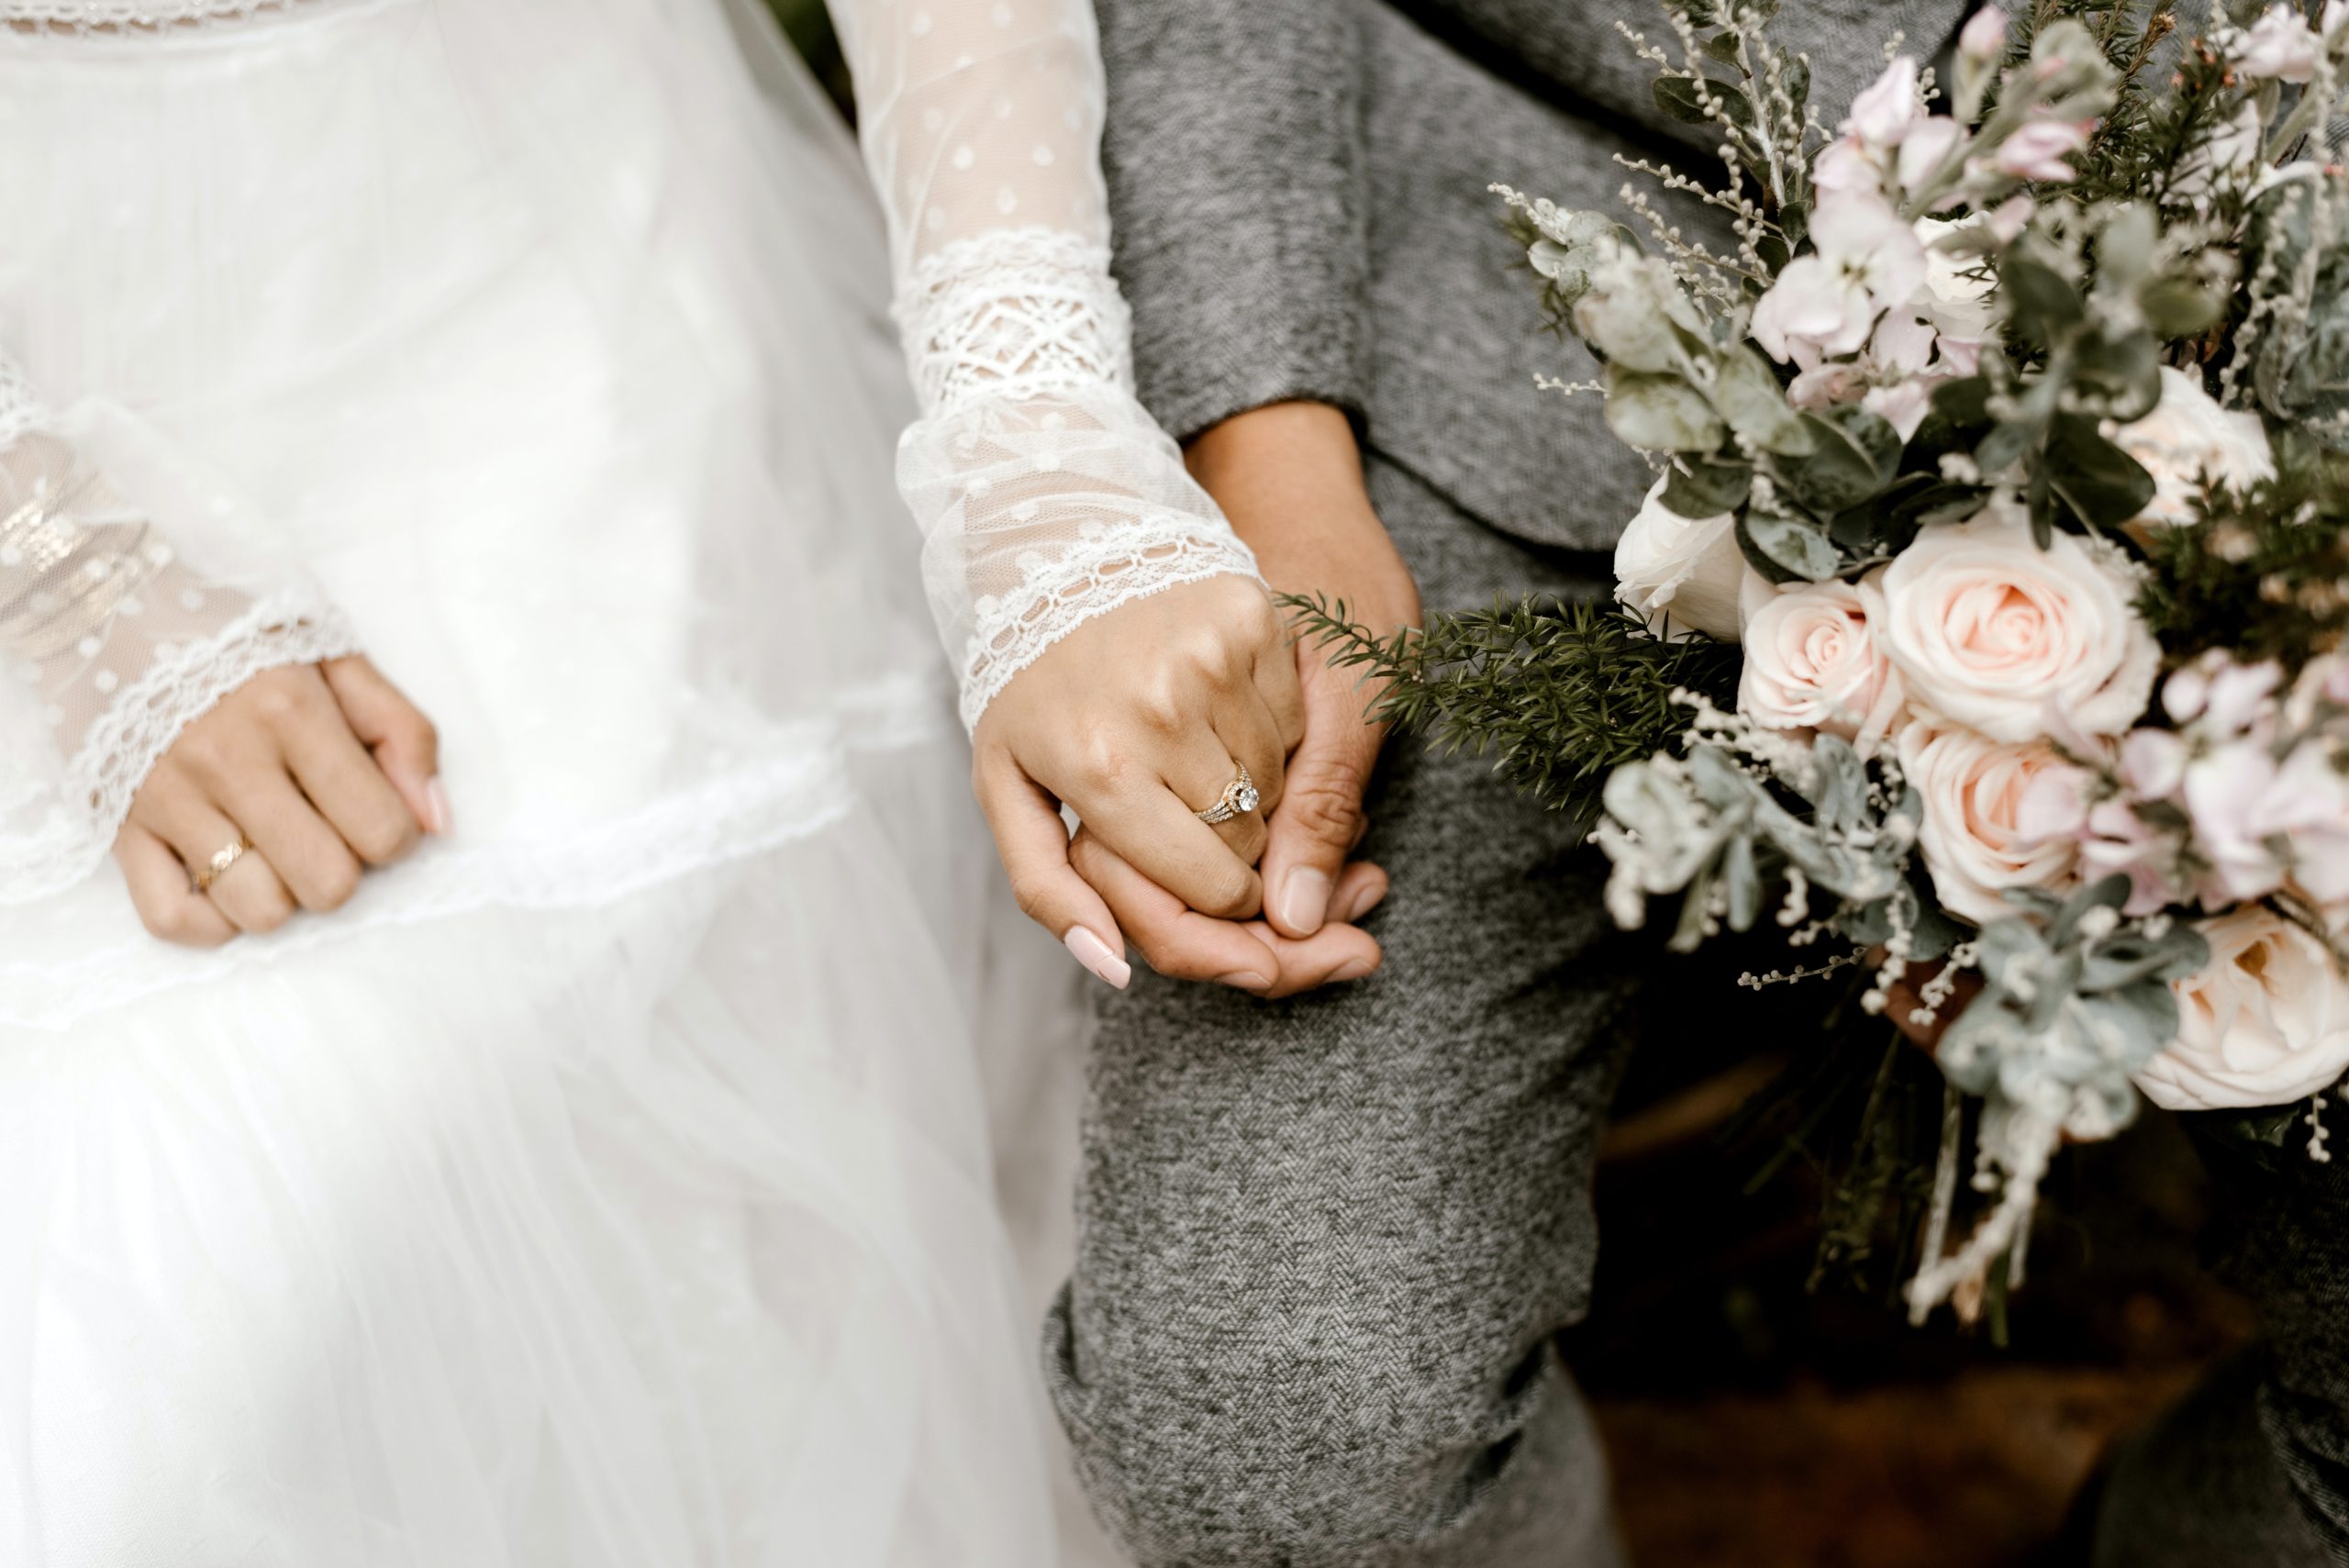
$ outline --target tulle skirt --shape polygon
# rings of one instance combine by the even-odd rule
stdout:
[[[209,953],[166,951],[143,935],[110,868],[61,897],[0,913],[0,1560],[24,1564],[654,1568],[1052,1563],[1055,1554],[1026,1329],[992,1195],[973,1018],[1044,1037],[1066,1019],[989,991],[1022,939],[986,911],[987,862],[889,467],[905,407],[882,314],[880,235],[841,146],[747,21],[707,0],[320,0],[280,15],[171,36],[0,37],[0,331],[51,400],[122,410],[176,465],[157,520],[188,558],[255,578],[304,570],[338,600],[373,659],[439,723],[459,831],[369,884],[349,909]]]

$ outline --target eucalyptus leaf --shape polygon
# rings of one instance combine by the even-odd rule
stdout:
[[[1751,344],[1740,344],[1715,358],[1715,376],[1709,391],[1713,405],[1731,429],[1764,450],[1785,457],[1800,457],[1811,451],[1813,441],[1800,417],[1789,405],[1767,361]]]
[[[1709,453],[1720,449],[1729,432],[1703,395],[1677,375],[1642,373],[1609,364],[1606,375],[1606,418],[1610,429],[1628,445],[1642,450]]]
[[[1665,76],[1657,78],[1653,85],[1653,97],[1659,108],[1669,117],[1686,124],[1717,123],[1699,101],[1699,83],[1687,76]],[[1753,102],[1738,88],[1708,79],[1702,84],[1704,95],[1719,102],[1729,119],[1739,126],[1749,128],[1756,123]]]
[[[1728,894],[1728,920],[1731,929],[1741,932],[1751,929],[1762,905],[1763,887],[1752,838],[1741,836],[1731,840],[1723,858],[1723,874]]]
[[[2138,305],[2152,330],[2165,340],[2198,337],[2214,328],[2223,317],[2226,306],[2221,296],[2184,277],[2167,276],[2154,278],[2138,292]]]
[[[1895,475],[1902,444],[1896,430],[1883,418],[1853,406],[1834,410],[1832,417],[1809,413],[1799,416],[1813,445],[1810,455],[1784,468],[1794,494],[1808,506],[1823,513],[1838,512],[1873,499],[1887,488]]]
[[[2122,423],[2148,416],[2159,400],[2161,382],[2158,343],[2150,330],[2132,330],[2114,336],[2104,333],[2082,333],[2076,341],[2071,364],[2073,381],[2099,395],[2108,403],[2107,415]]]
[[[1998,268],[1999,293],[2008,320],[2022,339],[2046,346],[2081,324],[2086,317],[2086,305],[2077,288],[2054,269],[2019,250],[2009,251]]]
[[[1781,515],[1750,512],[1741,516],[1735,535],[1747,562],[1774,584],[1798,581],[1823,582],[1835,576],[1842,563],[1840,555],[1822,529],[1814,524]]]
[[[1667,473],[1661,498],[1665,506],[1679,516],[1693,518],[1709,518],[1726,514],[1743,505],[1750,492],[1753,474],[1751,465],[1736,462],[1715,462],[1685,456],[1675,462]]]
[[[2094,528],[2117,528],[2142,514],[2155,494],[2155,483],[2152,475],[2135,458],[2099,434],[2097,423],[2081,415],[2058,415],[2051,428],[2044,458],[2044,472],[2053,489],[2082,521]]]

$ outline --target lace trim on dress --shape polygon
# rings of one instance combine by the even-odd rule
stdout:
[[[1255,558],[1230,529],[1197,517],[1157,511],[1119,524],[1084,523],[1075,540],[1053,559],[1030,551],[1019,558],[1024,579],[1019,595],[983,596],[976,601],[962,705],[964,724],[973,728],[993,697],[1050,647],[1087,622],[1128,603],[1174,587],[1226,574],[1259,575]]]
[[[247,19],[261,15],[284,12],[312,4],[317,0],[0,0],[0,23],[10,27],[74,32],[108,32],[158,29]]]
[[[0,840],[0,903],[24,903],[50,895],[81,880],[102,860],[149,773],[183,731],[247,681],[267,670],[345,656],[359,651],[355,635],[340,613],[317,590],[306,585],[269,595],[212,635],[183,644],[160,646],[150,665],[117,693],[91,726],[65,768],[61,802],[47,815],[40,830]]]
[[[981,394],[1010,400],[1104,384],[1130,389],[1130,315],[1109,272],[1108,250],[1070,232],[1041,227],[990,231],[952,241],[919,261],[899,292],[896,309],[914,381],[924,407],[935,416]]]
[[[209,638],[183,646],[159,648],[154,662],[128,686],[94,724],[66,771],[71,798],[89,806],[109,839],[128,812],[132,795],[182,732],[247,681],[267,670],[348,656],[359,651],[355,634],[342,616],[319,592],[306,585],[272,594]]]

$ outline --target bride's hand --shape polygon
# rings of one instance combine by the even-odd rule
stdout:
[[[1265,848],[1265,819],[1282,796],[1286,757],[1302,734],[1303,706],[1287,632],[1263,586],[1250,579],[1228,574],[1138,598],[1089,622],[1052,647],[992,701],[974,732],[975,789],[1021,906],[1102,979],[1122,987],[1128,976],[1122,931],[1103,897],[1074,870],[1060,806],[1072,807],[1093,838],[1190,911],[1240,920],[1260,913],[1264,890],[1254,865]],[[1212,828],[1195,814],[1214,805],[1235,777],[1243,763],[1260,794],[1258,808]]]
[[[445,834],[451,819],[438,774],[437,738],[432,725],[362,657],[269,670],[252,678],[183,732],[138,791],[114,849],[141,919],[152,935],[185,946],[216,946],[237,934],[273,931],[298,909],[337,909],[355,893],[364,868],[389,865],[410,851],[422,830]],[[219,853],[250,844],[202,893],[194,886]]]

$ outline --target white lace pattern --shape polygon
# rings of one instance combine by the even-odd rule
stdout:
[[[103,33],[184,27],[247,19],[258,15],[286,11],[318,0],[0,0],[0,23],[16,28],[83,33]]]
[[[973,725],[1008,682],[1078,626],[1144,595],[1220,574],[1257,575],[1253,559],[1131,392],[1130,316],[1109,269],[1108,209],[1097,154],[1106,95],[1090,0],[833,0],[860,99],[863,149],[891,221],[899,326],[924,415],[900,443],[899,485],[925,534],[925,579],[934,614],[962,681],[963,718]]]
[[[990,395],[1010,400],[1104,384],[1130,387],[1130,312],[1111,278],[1108,248],[1064,230],[1026,228],[991,231],[956,240],[919,261],[899,292],[896,311],[910,369],[924,407],[941,413],[974,396]]]

